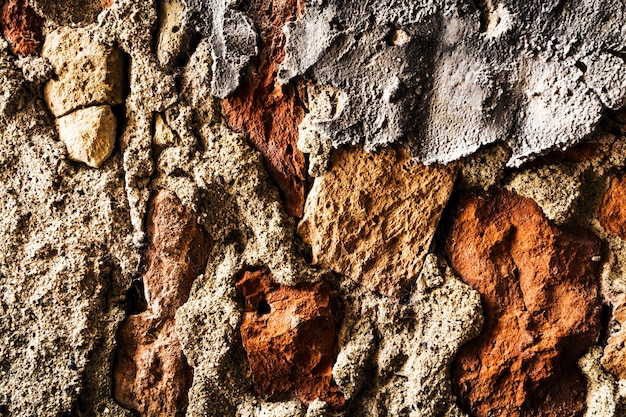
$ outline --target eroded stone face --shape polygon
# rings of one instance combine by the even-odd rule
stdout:
[[[192,382],[192,372],[183,353],[175,328],[175,320],[171,318],[163,320],[147,311],[127,318],[121,325],[117,335],[118,349],[114,372],[114,397],[123,407],[135,410],[143,416],[178,416],[183,414],[188,404],[187,394]]]
[[[285,209],[289,215],[296,217],[302,216],[305,188],[305,162],[303,154],[297,147],[298,135],[298,127],[305,113],[297,89],[292,85],[280,85],[276,79],[278,66],[283,59],[284,34],[281,29],[286,22],[295,18],[297,11],[296,0],[283,1],[265,0],[254,0],[248,12],[258,28],[261,46],[260,62],[244,79],[239,87],[232,96],[223,101],[223,111],[229,125],[236,130],[247,134],[252,145],[262,153],[267,170],[281,191]]]
[[[592,344],[599,336],[601,307],[598,292],[598,279],[600,240],[585,229],[567,230],[551,225],[534,201],[509,192],[497,190],[486,198],[466,198],[462,201],[447,242],[447,248],[453,267],[462,279],[481,294],[485,319],[484,327],[480,336],[464,346],[457,355],[453,369],[453,382],[455,390],[466,410],[476,416],[487,416],[494,412],[509,416],[530,416],[556,407],[545,402],[561,401],[560,407],[570,415],[582,415],[580,389],[575,388],[565,403],[549,392],[561,378],[567,378],[566,371]]]
[[[380,293],[399,298],[408,293],[420,270],[443,210],[450,196],[456,175],[456,166],[426,166],[412,162],[406,151],[389,149],[374,153],[368,153],[358,148],[336,150],[331,159],[331,167],[325,175],[316,179],[307,199],[304,216],[297,231],[312,248],[314,264],[330,268]]]
[[[175,328],[175,312],[187,300],[193,280],[204,271],[212,243],[204,229],[197,224],[194,212],[183,206],[175,195],[167,191],[159,191],[151,201],[148,216],[148,231],[151,241],[146,255],[148,267],[143,279],[148,309],[140,314],[127,317],[121,325],[117,336],[118,348],[114,371],[114,398],[123,406],[147,416],[173,415],[184,415],[188,402],[187,394],[192,382],[192,372],[183,353]]]
[[[275,400],[296,397],[308,404],[317,398],[328,403],[334,409],[343,407],[345,400],[338,387],[333,380],[331,371],[336,357],[337,327],[341,314],[339,300],[335,292],[325,283],[307,284],[291,287],[278,284],[273,281],[271,273],[267,270],[245,273],[236,285],[238,291],[245,297],[245,310],[241,326],[241,336],[248,358],[255,389],[261,397]]]
[[[16,54],[23,56],[33,54],[38,50],[43,38],[42,31],[43,20],[29,5],[27,0],[6,0],[2,6],[1,13],[1,24],[3,36],[10,42],[12,51]]]
[[[63,26],[54,31],[47,36],[41,54],[49,60],[56,76],[44,86],[44,98],[49,108],[56,117],[65,115],[77,109],[95,105],[117,105],[123,103],[125,90],[125,79],[122,54],[118,49],[97,42],[88,28],[72,28]]]

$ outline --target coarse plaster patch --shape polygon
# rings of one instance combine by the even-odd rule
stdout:
[[[354,2],[310,0],[306,2],[304,15],[286,26],[286,55],[279,74],[284,83],[299,75],[339,90],[347,98],[331,120],[317,120],[317,131],[331,139],[335,147],[347,144],[360,144],[371,150],[399,141],[409,144],[415,158],[426,163],[447,163],[472,153],[482,146],[497,142],[505,142],[513,150],[507,165],[516,167],[532,157],[555,148],[566,148],[576,143],[593,131],[606,108],[616,109],[626,103],[626,84],[624,3],[617,0],[592,0],[552,3],[505,0],[490,9],[491,1],[480,7],[468,2],[422,0],[414,2]],[[488,21],[488,26],[481,28],[481,21]]]

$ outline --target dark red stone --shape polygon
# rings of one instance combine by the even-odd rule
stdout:
[[[291,287],[275,283],[269,270],[246,272],[236,284],[237,290],[245,297],[245,310],[241,327],[242,341],[248,357],[254,386],[258,394],[265,399],[278,400],[296,397],[308,404],[318,397],[335,409],[343,407],[346,400],[332,378],[332,367],[336,358],[337,326],[341,316],[341,308],[337,294],[326,283],[307,284]]]
[[[35,13],[33,9],[29,6],[27,0],[5,0],[1,12],[1,24],[4,38],[10,43],[11,49],[17,55],[24,56],[36,53],[40,46],[43,40],[42,31],[42,27],[44,20]]]
[[[184,416],[188,403],[187,394],[192,382],[192,373],[181,348],[175,328],[175,312],[188,298],[193,280],[204,271],[212,244],[211,239],[203,228],[197,224],[195,214],[181,203],[175,195],[167,191],[159,191],[149,205],[147,228],[151,241],[147,251],[147,271],[143,279],[147,302],[147,311],[127,317],[118,329],[116,358],[113,374],[114,381],[113,396],[124,407],[134,410],[143,416]]]

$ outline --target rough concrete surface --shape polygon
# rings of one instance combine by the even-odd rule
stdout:
[[[469,417],[502,411],[502,416],[519,416],[520,398],[546,398],[535,415],[559,417],[566,406],[572,415],[619,417],[626,415],[626,373],[623,366],[626,287],[626,246],[620,182],[625,170],[626,80],[626,6],[620,0],[542,1],[441,1],[105,0],[3,0],[0,5],[0,385],[0,416],[107,416],[160,415],[270,417],[426,416]],[[509,277],[509,255],[523,263],[502,296],[508,318],[528,326],[518,344],[495,337],[497,366],[518,363],[530,372],[503,371],[502,397],[519,395],[507,405],[468,407],[459,374],[473,371],[463,353],[492,334],[493,304],[445,246],[455,224],[470,216],[463,203],[515,192],[491,209],[482,227],[457,234],[457,252],[467,254],[479,236],[500,236],[488,221],[514,224],[500,243],[467,261]],[[244,271],[271,270],[272,282],[261,285],[267,304],[252,301],[242,286]],[[524,230],[537,234],[538,249],[517,246]],[[169,214],[160,218],[154,203],[166,199]],[[532,297],[518,297],[517,280]],[[556,285],[556,276],[571,277],[571,283]]]

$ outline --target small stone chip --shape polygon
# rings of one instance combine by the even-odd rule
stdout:
[[[96,106],[79,110],[57,119],[57,125],[59,136],[66,146],[71,160],[83,162],[92,167],[99,168],[110,155],[115,145],[116,119],[109,106]]]

